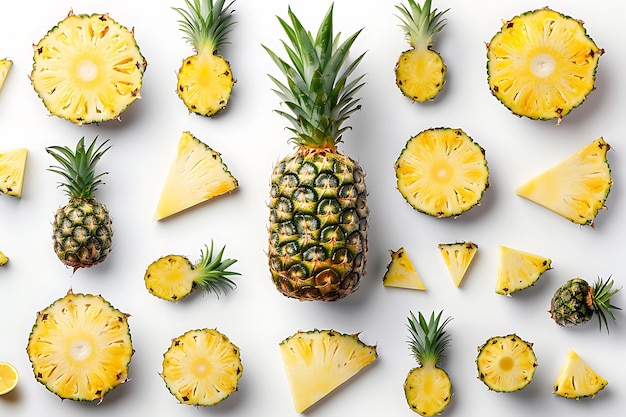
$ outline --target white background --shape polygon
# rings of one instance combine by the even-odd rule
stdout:
[[[448,66],[447,84],[434,102],[414,105],[394,85],[393,67],[399,54],[407,48],[393,2],[335,1],[335,27],[344,37],[364,27],[353,48],[352,56],[368,51],[359,68],[367,83],[361,92],[362,110],[353,116],[341,149],[359,161],[366,171],[371,212],[367,274],[356,294],[335,303],[304,303],[281,296],[270,281],[266,258],[269,176],[274,163],[292,150],[285,121],[273,111],[280,105],[267,74],[280,75],[260,44],[265,44],[283,56],[279,40],[284,37],[275,15],[286,17],[288,1],[237,0],[231,44],[221,51],[230,62],[237,81],[228,109],[214,119],[191,115],[176,94],[176,69],[192,49],[181,37],[172,6],[183,6],[183,1],[6,1],[0,17],[0,54],[15,61],[0,95],[0,149],[29,148],[23,199],[0,196],[0,247],[11,259],[0,271],[0,360],[15,363],[22,379],[13,394],[0,398],[0,416],[59,416],[160,414],[199,415],[196,408],[178,404],[159,377],[162,356],[172,339],[193,328],[218,328],[241,348],[244,371],[237,393],[202,414],[232,416],[295,416],[277,344],[297,330],[332,328],[345,333],[359,333],[363,342],[377,345],[379,358],[359,375],[306,413],[312,416],[411,416],[401,389],[405,376],[415,363],[408,350],[406,320],[409,311],[440,311],[454,318],[447,327],[453,341],[442,364],[452,378],[454,394],[445,416],[616,415],[624,411],[626,317],[619,311],[609,334],[599,332],[595,321],[577,329],[560,329],[547,314],[552,292],[568,279],[577,276],[590,280],[612,274],[618,287],[625,282],[623,262],[624,208],[623,180],[626,151],[623,135],[624,93],[623,70],[626,66],[620,16],[609,1],[551,1],[552,8],[582,20],[594,41],[607,52],[600,58],[595,91],[560,124],[515,117],[490,94],[486,79],[486,44],[501,27],[501,20],[546,5],[546,1],[435,1],[440,11],[449,7],[448,24],[435,44]],[[134,31],[148,64],[140,99],[116,121],[82,127],[49,115],[27,79],[32,65],[32,46],[73,8],[75,13],[104,12]],[[25,348],[36,314],[69,290],[99,294],[128,314],[135,351],[130,368],[130,380],[107,395],[101,405],[60,400],[34,379]],[[480,206],[456,219],[434,219],[411,209],[396,190],[393,163],[409,138],[424,129],[437,126],[461,127],[487,151],[491,185]],[[60,263],[51,248],[51,222],[55,209],[66,201],[55,174],[46,170],[54,161],[44,150],[48,145],[73,145],[80,137],[110,139],[113,146],[98,166],[109,173],[97,194],[113,214],[115,233],[113,251],[103,264],[74,274]],[[516,187],[602,135],[609,144],[614,187],[593,228],[578,226],[515,195]],[[165,176],[182,131],[188,130],[219,152],[241,185],[237,191],[161,222],[151,221]],[[195,259],[210,240],[227,247],[225,256],[236,258],[238,288],[221,297],[196,293],[176,304],[152,297],[144,287],[143,275],[150,262],[171,252]],[[532,384],[518,393],[493,394],[476,378],[476,348],[490,337],[512,333],[533,342],[539,365]],[[508,298],[493,292],[499,244],[551,257],[553,266],[534,287]],[[596,398],[576,401],[552,395],[552,386],[568,349],[575,350],[610,383]],[[388,252],[404,245],[428,289],[423,292],[382,287],[382,279],[390,258]],[[454,288],[436,244],[471,239],[480,249],[460,288]],[[330,3],[294,0],[290,4],[308,28],[315,30]],[[626,306],[623,293],[613,303]]]

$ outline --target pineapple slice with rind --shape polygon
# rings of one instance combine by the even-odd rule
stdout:
[[[10,196],[21,198],[23,189],[24,178],[28,151],[25,147],[7,151],[0,151],[0,192]]]
[[[1,251],[0,252],[0,266],[2,266],[8,263],[9,262],[9,258]]]
[[[509,296],[513,293],[527,288],[534,285],[538,281],[542,274],[551,268],[551,259],[538,255],[513,248],[504,246],[500,246],[499,251],[499,259],[496,282],[495,292],[499,294]]]
[[[402,247],[396,251],[390,250],[391,260],[387,267],[387,271],[383,277],[383,285],[389,287],[395,287],[419,290],[426,290],[425,286],[408,255],[406,252],[405,248]]]
[[[296,411],[302,413],[358,373],[377,358],[377,351],[376,346],[365,345],[359,338],[357,334],[344,334],[331,330],[315,330],[308,331],[299,331],[281,342],[279,347]]]
[[[224,400],[237,390],[238,384],[243,372],[243,367],[240,356],[240,349],[230,341],[228,337],[215,329],[199,329],[189,331],[174,339],[163,357],[161,376],[170,392],[175,396],[180,403],[198,406],[212,406]]]
[[[516,189],[516,194],[545,208],[577,224],[593,226],[594,221],[600,209],[605,208],[605,202],[609,194],[612,184],[611,170],[607,158],[607,154],[610,146],[601,136],[555,165]]]
[[[175,214],[213,198],[231,191],[238,187],[238,183],[222,160],[221,155],[217,152],[195,137],[190,132],[184,131],[180,138],[176,156],[172,163],[160,196],[153,220],[160,220]]]
[[[598,374],[574,351],[570,349],[567,354],[554,385],[554,394],[558,395],[565,398],[572,398],[577,399],[585,397],[594,397],[601,390],[608,385],[608,381]]]
[[[2,88],[5,80],[13,64],[13,60],[6,58],[2,58],[4,59],[0,59],[0,91]]]
[[[437,245],[443,257],[446,266],[452,278],[453,282],[456,287],[459,287],[469,266],[478,250],[478,246],[472,242],[458,242],[454,243],[444,243]]]

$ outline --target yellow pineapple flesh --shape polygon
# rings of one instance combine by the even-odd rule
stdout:
[[[0,252],[0,266],[7,264],[9,262],[9,258],[1,251]]]
[[[500,246],[495,292],[499,294],[508,296],[513,293],[527,288],[534,285],[538,281],[542,274],[551,268],[551,260],[545,257],[517,249],[504,246]]]
[[[593,397],[606,386],[608,385],[608,381],[598,374],[573,350],[569,350],[554,385],[554,394],[567,398],[579,399],[585,397]]]
[[[457,242],[453,243],[449,243],[439,244],[438,247],[455,286],[459,287],[472,261],[478,250],[478,246],[472,242]]]
[[[0,89],[2,89],[3,85],[8,74],[13,64],[13,60],[6,58],[2,58],[4,59],[0,59]]]
[[[0,193],[19,198],[22,198],[23,187],[28,150],[25,148],[21,148],[7,151],[0,151]]]
[[[490,390],[498,392],[511,392],[523,389],[531,382],[538,365],[532,344],[520,338],[515,334],[504,336],[490,337],[479,349],[479,353],[476,360],[478,371],[478,377]]]
[[[405,249],[403,247],[395,251],[389,251],[391,258],[391,262],[388,264],[386,273],[383,277],[383,285],[389,287],[395,287],[419,290],[425,290],[426,288],[421,278],[416,270]]]

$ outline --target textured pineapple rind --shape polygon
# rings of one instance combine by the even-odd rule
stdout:
[[[595,63],[590,75],[595,79],[599,62],[599,57],[604,53],[603,49],[597,47],[594,42],[588,34],[581,21],[572,17],[553,10],[547,7],[544,8],[528,11],[503,22],[503,25],[500,31],[496,33],[487,45],[487,65],[486,63],[488,83],[491,93],[508,109],[517,116],[522,117],[526,117],[536,120],[551,120],[557,118],[559,122],[563,117],[582,104],[587,98],[591,92],[596,88],[594,84],[585,94],[580,97],[579,101],[572,104],[570,108],[559,109],[549,112],[545,115],[540,115],[532,116],[523,112],[518,111],[498,94],[497,87],[493,85],[493,79],[490,66],[492,58],[490,45],[511,25],[514,20],[523,18],[538,12],[546,11],[554,13],[563,18],[579,22],[582,33],[585,37],[595,48],[592,52],[595,59]]]
[[[137,54],[140,59],[135,65],[140,73],[139,79],[136,87],[132,95],[132,99],[119,108],[110,116],[104,116],[90,120],[84,120],[76,116],[60,114],[51,112],[54,115],[79,125],[86,124],[94,124],[106,122],[115,119],[119,119],[120,115],[133,103],[139,98],[141,98],[140,93],[143,83],[143,76],[147,66],[147,62],[135,40],[133,47],[136,49]],[[85,13],[75,15],[71,9],[67,17],[59,22],[49,30],[39,42],[33,46],[35,53],[30,79],[39,97],[50,112],[50,109],[42,92],[37,89],[34,84],[35,73],[38,68],[36,56],[39,49],[41,49],[41,43],[47,39],[52,33],[60,28],[67,18],[72,17],[77,17],[83,19],[90,19],[93,17],[104,18],[118,26],[120,29],[132,34],[134,33],[134,29],[130,30],[125,26],[113,19],[108,14],[98,13],[87,14]]]
[[[586,280],[579,278],[572,278],[565,283],[555,291],[551,300],[549,313],[552,319],[559,325],[565,327],[572,327],[584,324],[591,320],[594,314],[594,309],[590,304],[588,299],[592,291],[591,286]]]

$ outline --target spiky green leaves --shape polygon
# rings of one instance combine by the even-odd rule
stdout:
[[[185,34],[184,38],[193,46],[196,52],[206,51],[211,54],[216,53],[220,48],[228,43],[227,36],[236,22],[232,20],[232,6],[234,0],[225,5],[225,0],[192,0],[184,0],[188,9],[178,8],[172,8],[182,16],[178,21],[180,26],[180,30]]]
[[[450,342],[450,335],[444,330],[446,326],[452,318],[448,317],[441,322],[443,310],[436,315],[432,312],[428,321],[419,311],[417,319],[412,311],[409,316],[407,325],[410,335],[408,342],[412,354],[421,365],[431,364],[436,365],[440,360],[444,358],[444,352]]]
[[[62,176],[66,180],[59,183],[59,187],[64,188],[69,198],[87,199],[92,198],[99,185],[102,183],[101,178],[106,172],[96,174],[95,169],[96,164],[104,154],[111,146],[105,147],[108,142],[108,140],[96,146],[97,137],[86,147],[84,141],[84,137],[79,140],[75,149],[64,146],[50,146],[45,150],[53,156],[60,165],[58,166],[51,166],[49,170]]]
[[[353,113],[361,107],[357,103],[361,100],[354,96],[365,83],[361,82],[363,74],[349,80],[365,53],[359,56],[350,63],[346,62],[351,47],[359,34],[360,30],[342,42],[333,32],[333,5],[331,5],[321,23],[315,36],[304,28],[301,22],[289,7],[288,12],[290,23],[279,17],[279,21],[289,40],[282,42],[288,56],[288,60],[282,59],[265,45],[265,49],[286,78],[285,83],[270,75],[277,88],[275,92],[288,108],[289,112],[277,110],[277,113],[288,119],[291,125],[288,129],[295,135],[291,140],[301,147],[324,148],[334,147],[341,139],[342,133],[350,127],[343,125]]]
[[[436,8],[431,10],[431,0],[425,0],[423,5],[418,4],[413,0],[408,0],[409,7],[403,4],[397,5],[396,8],[401,12],[401,16],[398,16],[402,23],[400,26],[406,34],[407,39],[412,46],[417,49],[426,49],[433,45],[435,35],[444,28],[446,21],[443,16],[449,9],[438,11]]]
[[[198,276],[194,282],[201,289],[205,292],[212,292],[217,294],[226,293],[228,289],[233,289],[237,285],[227,276],[241,275],[237,272],[226,270],[237,261],[234,259],[223,259],[224,245],[215,256],[213,254],[214,250],[213,241],[210,246],[201,251],[201,258],[195,268],[197,272]]]

